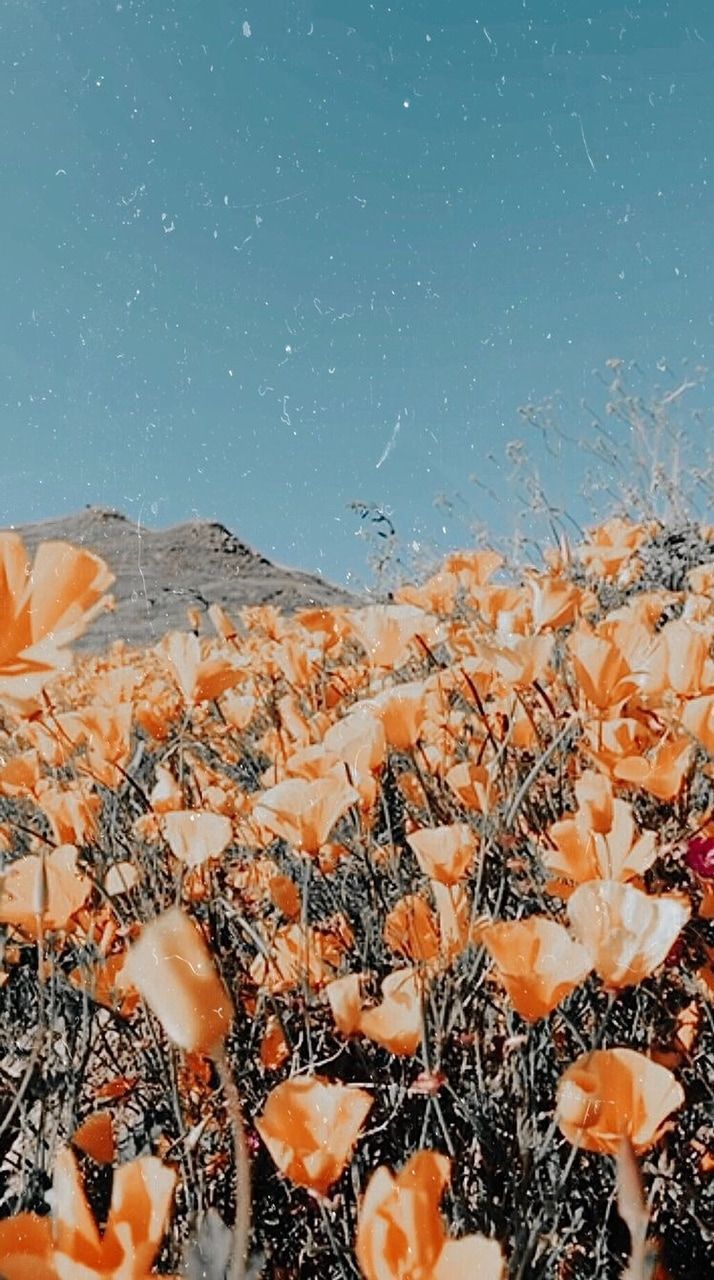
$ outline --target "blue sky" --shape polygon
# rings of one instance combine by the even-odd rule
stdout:
[[[505,449],[516,437],[527,442],[551,498],[583,519],[588,511],[577,495],[587,459],[577,447],[552,456],[518,415],[519,406],[559,393],[574,437],[589,425],[580,400],[602,409],[606,396],[598,377],[610,356],[637,362],[643,391],[671,387],[709,358],[714,325],[711,264],[714,11],[709,0],[592,0],[395,1],[297,0],[5,0],[2,51],[0,257],[0,422],[7,451],[0,479],[0,524],[40,519],[99,502],[158,526],[197,516],[217,518],[266,554],[343,582],[368,575],[353,500],[387,506],[401,538],[447,547],[468,541],[467,529],[447,515],[437,496],[450,495],[455,513],[504,533],[516,522],[521,504]]]

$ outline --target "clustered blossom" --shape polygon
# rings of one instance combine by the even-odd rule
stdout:
[[[443,1206],[456,1161],[428,1145],[439,1132],[450,1152],[460,1139],[444,1129],[440,1091],[460,1101],[444,1045],[485,1039],[487,1023],[500,1043],[499,1074],[515,1046],[551,1034],[556,1069],[547,1103],[560,1146],[619,1159],[638,1158],[673,1132],[690,1103],[679,1066],[694,1060],[714,982],[714,950],[700,942],[671,1044],[635,1048],[621,1031],[573,1026],[572,1009],[622,1007],[639,984],[661,982],[714,914],[714,812],[689,805],[695,778],[714,776],[714,574],[693,570],[686,592],[632,591],[609,613],[599,602],[598,583],[631,588],[652,528],[616,518],[589,533],[583,545],[509,581],[497,551],[457,551],[422,585],[401,587],[390,604],[305,610],[286,620],[271,605],[243,609],[238,623],[216,604],[208,612],[214,635],[202,635],[199,615],[142,654],[117,643],[108,654],[78,661],[68,647],[109,601],[112,572],[96,555],[60,544],[43,544],[32,565],[17,534],[0,534],[0,923],[6,932],[0,986],[11,984],[31,956],[42,1001],[59,978],[81,995],[87,1019],[104,1016],[179,1062],[168,1083],[180,1117],[202,1106],[206,1113],[177,1139],[155,1138],[160,1153],[122,1161],[111,1111],[139,1083],[140,1071],[78,1088],[84,1120],[53,1139],[50,1214],[22,1212],[0,1222],[0,1274],[7,1280],[140,1280],[152,1273],[171,1222],[174,1193],[209,1128],[214,1162],[224,1137],[211,1093],[220,1088],[233,1137],[236,1212],[232,1277],[244,1277],[250,1244],[251,1162],[260,1156],[284,1188],[296,1187],[323,1216],[349,1212],[355,1258],[365,1280],[501,1280],[517,1260],[503,1219],[479,1192],[476,1209],[492,1233],[453,1229]],[[424,1100],[425,1116],[395,1173],[372,1138],[385,1131],[396,1142],[404,1096]],[[113,1171],[111,1205],[102,1231],[91,1209],[76,1153]],[[247,1018],[262,1098],[245,1118],[240,1035]],[[120,838],[101,829],[103,812],[132,814]],[[483,1158],[480,1131],[468,1151],[474,1177]],[[666,835],[643,812],[673,813]],[[312,1043],[315,1028],[334,1050],[322,1060]],[[483,1010],[454,1032],[463,1005]]]

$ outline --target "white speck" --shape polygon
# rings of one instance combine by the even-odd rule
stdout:
[[[431,42],[432,37],[431,36],[430,34],[426,34],[425,39],[427,43]]]
[[[290,398],[289,394],[288,395],[283,396],[283,405],[281,417],[281,421],[290,427],[291,423],[290,416],[287,409],[287,402]]]
[[[233,371],[232,369],[228,369],[228,373],[231,378],[235,375],[233,375]]]
[[[63,175],[66,176],[66,170],[62,168],[60,168],[55,172],[55,176]]]
[[[227,194],[223,196],[223,202],[225,207],[227,207],[229,202],[229,198]]]
[[[259,214],[255,214],[255,223],[256,227],[260,227],[262,225],[263,219]]]
[[[286,345],[284,349],[287,354],[291,354],[293,350],[292,346],[290,344],[286,344]]]
[[[403,106],[406,110],[407,109],[409,108],[411,104],[409,99],[405,99],[403,102]]]
[[[252,33],[251,27],[248,21],[244,21],[242,25],[242,33],[245,38],[251,38]]]

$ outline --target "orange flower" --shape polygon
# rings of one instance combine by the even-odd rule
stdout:
[[[145,926],[139,939],[130,950],[124,966],[124,973],[162,1023],[167,1035],[183,1050],[215,1056],[230,1028],[234,1012],[231,999],[215,970],[211,956],[196,926],[179,908],[172,908]]]
[[[431,962],[439,956],[440,942],[438,926],[433,911],[423,896],[417,892],[403,896],[388,913],[386,917],[383,932],[384,940],[391,950],[416,961]]]
[[[432,647],[440,638],[438,620],[416,607],[406,604],[387,605],[377,604],[352,611],[349,616],[352,631],[366,651],[369,664],[374,667],[397,668],[407,661],[411,655],[410,646],[415,647],[414,638],[419,634]]]
[[[71,1140],[73,1145],[78,1148],[97,1162],[108,1165],[112,1164],[115,1156],[115,1141],[112,1120],[110,1114],[106,1111],[99,1111],[91,1114],[74,1132]]]
[[[571,634],[566,642],[579,688],[587,702],[602,711],[617,707],[637,689],[637,680],[632,674],[625,658],[615,642],[596,633],[584,624],[580,624]]]
[[[3,1280],[58,1280],[58,1273],[52,1261],[52,1224],[50,1218],[32,1213],[22,1213],[0,1221],[0,1262]]]
[[[45,931],[71,929],[74,915],[83,907],[91,891],[91,882],[77,870],[77,848],[73,845],[60,845],[49,855],[28,855],[13,862],[0,882],[0,922],[14,925],[31,937],[36,937],[38,915]]]
[[[439,1204],[450,1178],[450,1159],[438,1153],[424,1150],[413,1155],[398,1174],[394,1175],[384,1166],[379,1166],[370,1179],[360,1205],[355,1250],[360,1269],[367,1280],[451,1280],[468,1275],[481,1280],[501,1280],[505,1273],[503,1257],[497,1242],[476,1234],[454,1241],[448,1237],[445,1222],[439,1210]]]
[[[691,914],[690,908],[672,896],[649,896],[633,886],[614,881],[600,880],[582,884],[568,900],[568,914],[574,931],[588,952],[594,967],[603,981],[611,987],[635,985],[651,974],[662,963]]]
[[[394,972],[386,977],[381,984],[382,1002],[371,1008],[365,1007],[360,991],[362,974],[349,974],[330,983],[325,989],[337,1027],[345,1036],[362,1034],[397,1055],[412,1056],[421,1042],[423,1030],[422,998],[423,986],[418,970],[406,968]]]
[[[21,538],[16,532],[0,532],[0,613],[3,623],[0,633],[0,692],[20,705],[32,702],[50,675],[70,662],[71,656],[64,647],[70,644],[84,631],[91,620],[112,601],[104,594],[115,578],[100,558],[82,549],[57,541],[41,542],[31,567]]]
[[[0,1261],[4,1280],[148,1280],[167,1225],[176,1177],[176,1173],[154,1157],[143,1157],[117,1169],[114,1174],[111,1203],[105,1233],[101,1236],[87,1203],[75,1160],[70,1150],[65,1147],[55,1160],[52,1219],[23,1214],[0,1223]]]
[[[563,926],[545,917],[533,916],[525,920],[494,923],[479,929],[479,937],[496,962],[501,979],[517,1012],[527,1020],[534,1021],[546,1015],[587,976],[593,964],[585,948],[571,940]]]
[[[629,1138],[637,1154],[654,1145],[665,1119],[684,1102],[685,1093],[670,1071],[641,1054],[625,1047],[609,1050],[598,1050],[582,1055],[561,1075],[557,1095],[557,1116],[560,1130],[570,1142],[591,1151],[616,1155],[623,1135]]]
[[[407,836],[407,841],[414,853],[421,869],[425,875],[445,885],[456,885],[464,878],[472,861],[477,844],[477,836],[466,823],[456,823],[447,825],[421,829]]]
[[[384,690],[373,698],[358,704],[352,710],[360,710],[366,708],[378,716],[383,726],[387,741],[396,751],[408,751],[414,746],[418,739],[423,721],[427,712],[425,697],[429,689],[424,681],[411,681]]]
[[[629,756],[614,765],[613,772],[614,777],[641,787],[661,800],[668,801],[674,800],[681,790],[685,776],[689,769],[693,752],[692,744],[682,736],[672,738],[661,742],[649,759],[641,755]]]
[[[606,820],[604,809],[599,809],[600,818],[591,818],[592,806],[588,805],[573,818],[567,818],[552,825],[547,832],[555,848],[545,848],[542,853],[543,862],[551,870],[579,883],[595,879],[615,879],[626,881],[642,873],[651,866],[657,855],[655,832],[649,830],[637,835],[631,805],[627,802],[616,798],[612,806],[612,825],[606,833],[600,829]]]
[[[322,1194],[340,1177],[347,1164],[363,1123],[373,1104],[371,1096],[362,1089],[351,1088],[318,1076],[302,1077],[287,1080],[272,1090],[268,1096],[262,1115],[255,1122],[255,1126],[280,1171],[295,1183]]]
[[[111,1205],[104,1235],[100,1236],[86,1201],[73,1154],[67,1148],[57,1157],[53,1183],[55,1248],[54,1261],[60,1280],[88,1280],[121,1276],[121,1280],[144,1280],[151,1272],[168,1220],[176,1177],[176,1173],[154,1157],[143,1157],[117,1169],[114,1174]]]
[[[162,816],[162,827],[166,840],[174,856],[190,868],[198,867],[222,854],[232,838],[232,826],[229,818],[221,814],[203,810],[181,810],[169,811]]]
[[[244,672],[234,664],[232,657],[213,653],[203,645],[207,656],[203,657],[201,641],[195,634],[173,631],[164,636],[156,647],[157,653],[166,660],[187,705],[191,706],[206,700],[216,699],[225,691],[244,679]]]
[[[270,832],[282,837],[301,851],[313,856],[317,854],[336,823],[359,798],[359,793],[344,780],[333,774],[313,781],[295,778],[283,781],[259,796],[253,811],[255,819]]]

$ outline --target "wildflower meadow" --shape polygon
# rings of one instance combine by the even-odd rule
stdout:
[[[140,1280],[148,1275],[267,1280],[595,1280],[706,1280],[714,1271],[714,526],[618,517],[548,547],[540,566],[515,568],[488,547],[450,553],[424,582],[398,587],[389,602],[281,613],[269,606],[246,607],[233,619],[216,603],[145,651],[116,642],[103,655],[73,653],[73,643],[111,602],[112,571],[85,548],[44,542],[31,562],[17,533],[0,533],[0,1275],[6,1280]],[[675,535],[684,549],[676,578],[660,570],[662,546]]]

